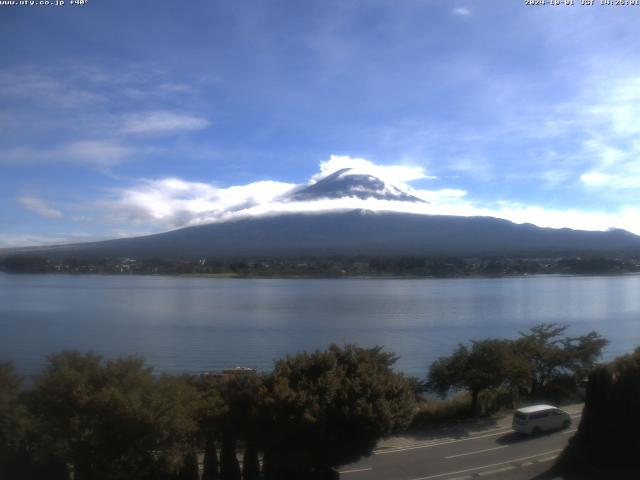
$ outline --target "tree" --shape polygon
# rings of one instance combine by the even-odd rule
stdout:
[[[489,389],[495,389],[506,384],[510,378],[516,378],[510,341],[493,339],[479,341],[473,341],[470,348],[464,345],[459,345],[452,355],[438,359],[430,366],[428,385],[430,389],[444,397],[453,389],[466,389],[471,393],[472,401],[471,409],[475,413],[479,413],[479,396],[482,391]]]
[[[49,366],[37,380],[29,396],[29,406],[34,415],[40,440],[39,449],[72,466],[76,480],[136,478],[143,479],[159,477],[167,470],[176,471],[191,448],[190,442],[196,430],[196,422],[190,410],[197,400],[197,394],[182,377],[154,377],[141,359],[132,357],[104,362],[97,355],[66,352],[49,357]]]
[[[226,378],[207,378],[202,380],[198,386],[202,400],[199,412],[201,434],[205,439],[205,470],[203,474],[209,479],[218,478],[215,439],[216,435],[221,441],[220,464],[219,478],[226,480],[238,480],[242,476],[247,480],[259,474],[258,447],[261,437],[264,433],[264,419],[261,409],[264,392],[263,377],[253,372],[234,375]],[[237,446],[239,441],[244,445],[244,466],[242,475],[237,457]]]
[[[219,478],[217,452],[215,444],[215,440],[213,434],[208,434],[205,441],[205,448],[202,480],[218,480]]]
[[[239,463],[237,459],[237,444],[239,439],[245,446],[245,455],[252,452],[256,452],[255,464],[257,460],[256,439],[259,433],[257,411],[261,399],[262,377],[253,373],[235,375],[230,378],[212,378],[204,379],[199,384],[202,401],[199,411],[200,425],[202,435],[205,439],[205,470],[203,474],[208,479],[239,480],[242,476]],[[219,475],[217,469],[218,464],[216,455],[215,442],[216,437],[221,438],[220,467]]]
[[[205,450],[203,472],[203,476],[202,480],[218,480],[220,477],[218,456],[216,444],[216,440],[220,438],[222,429],[222,423],[224,418],[228,413],[228,409],[223,399],[220,391],[221,387],[220,381],[214,378],[206,377],[202,377],[196,384],[199,394],[200,399],[197,409],[197,415],[200,440],[204,442]]]
[[[392,354],[383,351],[381,347],[365,349],[350,345],[343,347],[332,345],[326,350],[300,354],[277,361],[272,376],[268,379],[265,413],[270,422],[265,443],[265,468],[273,478],[315,478],[331,467],[354,461],[371,452],[379,438],[409,424],[414,412],[414,396],[405,378],[390,369],[396,359]]]
[[[243,480],[258,480],[260,473],[260,467],[259,463],[257,446],[252,443],[246,443],[245,450],[243,458]]]
[[[236,444],[237,438],[232,430],[226,429],[228,430],[223,431],[222,440],[222,445],[220,463],[220,476],[221,480],[241,480],[241,472],[238,460],[237,461]]]
[[[47,260],[43,258],[26,254],[18,254],[14,255],[9,255],[0,261],[0,267],[4,267],[4,269],[11,272],[30,273],[38,273],[47,271],[49,267]]]
[[[259,474],[258,447],[264,435],[263,399],[265,392],[263,377],[253,372],[247,372],[234,375],[226,381],[221,383],[220,390],[225,406],[226,413],[222,418],[220,424],[223,435],[223,447],[221,459],[221,476],[223,480],[238,480],[240,476],[240,469],[238,464],[236,446],[239,439],[245,446],[242,478],[249,480]]]
[[[199,480],[197,457],[194,452],[191,452],[186,455],[184,459],[183,464],[180,468],[177,476],[177,480]]]
[[[594,331],[580,337],[563,337],[566,327],[551,323],[549,324],[540,324],[531,328],[528,333],[519,332],[521,336],[516,342],[515,347],[517,353],[526,359],[529,363],[531,383],[529,391],[530,395],[535,397],[545,388],[550,380],[556,376],[563,374],[568,374],[573,376],[575,380],[582,380],[594,366],[602,351],[609,342]]]
[[[19,440],[17,411],[19,407],[19,402],[18,398],[20,393],[21,387],[20,381],[15,372],[13,364],[9,363],[4,363],[0,365],[0,448],[4,451],[15,448]]]
[[[22,391],[21,381],[16,374],[12,363],[1,363],[0,368],[0,478],[27,478],[26,465],[22,462],[28,454],[27,447],[25,443],[29,425],[28,413],[20,399]]]
[[[577,432],[561,455],[556,467],[564,478],[637,478],[640,471],[640,459],[638,455],[640,448],[640,413],[637,408],[640,403],[640,347],[634,353],[617,358],[611,364],[597,367],[590,373],[587,388],[585,404],[581,421]]]

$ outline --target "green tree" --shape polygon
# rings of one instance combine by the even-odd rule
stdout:
[[[239,468],[236,449],[237,440],[244,444],[244,460],[243,479],[248,480],[260,472],[255,468],[258,463],[258,446],[264,435],[263,398],[265,393],[264,380],[262,376],[252,372],[240,374],[236,374],[221,384],[221,392],[226,408],[226,413],[222,419],[221,426],[223,433],[223,455],[221,459],[221,471],[223,480],[237,480],[239,476]]]
[[[541,393],[553,378],[565,374],[573,376],[575,380],[581,380],[586,377],[601,354],[603,348],[607,345],[608,341],[593,331],[585,335],[577,337],[564,337],[566,327],[551,323],[549,324],[540,324],[531,328],[528,333],[520,332],[520,337],[516,342],[515,346],[517,353],[526,359],[529,363],[531,384],[529,390],[529,394],[534,397]]]
[[[99,356],[74,352],[65,352],[50,357],[48,369],[37,379],[29,397],[30,409],[34,415],[39,438],[39,449],[73,466],[74,478],[78,480],[95,479],[154,478],[171,469],[177,470],[185,455],[192,447],[189,443],[196,431],[196,421],[190,410],[198,396],[185,379],[164,377],[157,380],[139,358],[124,358],[103,363]]]
[[[25,465],[21,465],[21,461],[27,454],[26,436],[28,429],[28,414],[20,398],[22,390],[21,382],[16,373],[12,363],[1,363],[0,368],[0,478],[26,478]]]
[[[207,479],[220,478],[226,480],[237,480],[242,476],[247,480],[259,474],[258,447],[261,438],[264,434],[264,419],[262,408],[264,393],[264,381],[262,376],[253,372],[249,372],[222,378],[204,378],[198,385],[202,399],[199,411],[201,434],[205,441],[205,475]],[[244,446],[244,466],[242,475],[237,457],[237,445]],[[220,474],[217,470],[218,463],[216,455],[215,442],[216,437],[221,442],[220,461]]]
[[[438,359],[431,365],[428,376],[428,385],[430,389],[444,397],[453,389],[466,389],[471,393],[472,401],[471,409],[475,413],[479,413],[479,396],[482,391],[508,385],[510,378],[515,382],[519,375],[515,367],[512,348],[509,341],[494,339],[479,341],[473,341],[470,348],[464,345],[459,345],[452,355]]]
[[[640,448],[640,413],[637,408],[640,403],[640,347],[632,354],[620,357],[610,364],[595,368],[589,375],[585,405],[579,427],[577,432],[561,455],[556,467],[564,478],[637,478],[640,471],[640,459],[638,455]]]
[[[265,452],[265,468],[272,478],[315,478],[329,468],[356,460],[365,455],[370,454],[379,438],[407,425],[412,418],[415,409],[414,396],[405,378],[390,369],[396,359],[392,354],[383,351],[381,347],[365,349],[350,345],[343,347],[332,345],[326,350],[300,354],[277,361],[273,373],[268,382],[265,409],[265,414],[270,423],[263,447]]]
[[[197,414],[199,429],[199,436],[205,447],[203,471],[203,480],[218,480],[220,476],[218,456],[216,441],[222,438],[223,422],[228,413],[228,407],[225,403],[222,397],[221,390],[222,384],[220,380],[210,377],[203,377],[196,383],[199,393],[200,399],[197,409]]]

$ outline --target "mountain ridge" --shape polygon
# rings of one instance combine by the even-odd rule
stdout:
[[[640,252],[640,237],[623,230],[600,232],[565,229],[544,228],[529,224],[516,224],[507,220],[490,217],[469,217],[388,212],[375,212],[360,209],[339,212],[287,213],[256,217],[248,217],[196,226],[146,236],[85,243],[11,250],[3,253],[27,252],[52,258],[68,258],[126,257],[143,259],[160,258],[166,259],[288,257],[311,256],[317,257],[371,255],[454,255],[463,256],[504,255],[521,256],[602,253]]]

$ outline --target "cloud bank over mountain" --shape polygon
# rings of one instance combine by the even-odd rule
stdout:
[[[542,227],[605,230],[612,228],[621,228],[640,234],[640,211],[631,207],[622,209],[616,214],[582,211],[578,209],[556,210],[511,201],[498,201],[491,204],[474,201],[463,188],[428,189],[413,187],[411,183],[427,183],[436,178],[428,174],[423,167],[412,165],[379,165],[367,159],[333,155],[319,164],[319,171],[305,183],[298,184],[268,180],[226,187],[218,187],[211,183],[191,182],[174,177],[143,180],[130,187],[113,192],[113,198],[101,204],[110,221],[138,226],[151,226],[158,231],[251,216],[258,216],[297,212],[312,212],[360,209],[435,215],[489,216],[510,220],[517,223],[531,223]],[[328,180],[332,181],[320,192],[317,187]],[[349,185],[350,190],[345,190],[343,185]]]

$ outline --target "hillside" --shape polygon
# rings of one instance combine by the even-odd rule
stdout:
[[[461,256],[494,255],[529,256],[540,255],[629,253],[640,252],[640,237],[621,230],[600,232],[542,228],[529,224],[516,224],[509,221],[488,217],[467,217],[426,215],[356,210],[354,211],[308,214],[283,214],[275,216],[254,217],[190,227],[159,234],[140,237],[52,247],[35,247],[27,250],[31,253],[52,258],[72,257],[77,258],[115,257],[181,259],[247,257],[284,257],[307,256],[322,257],[342,255],[454,255]]]

